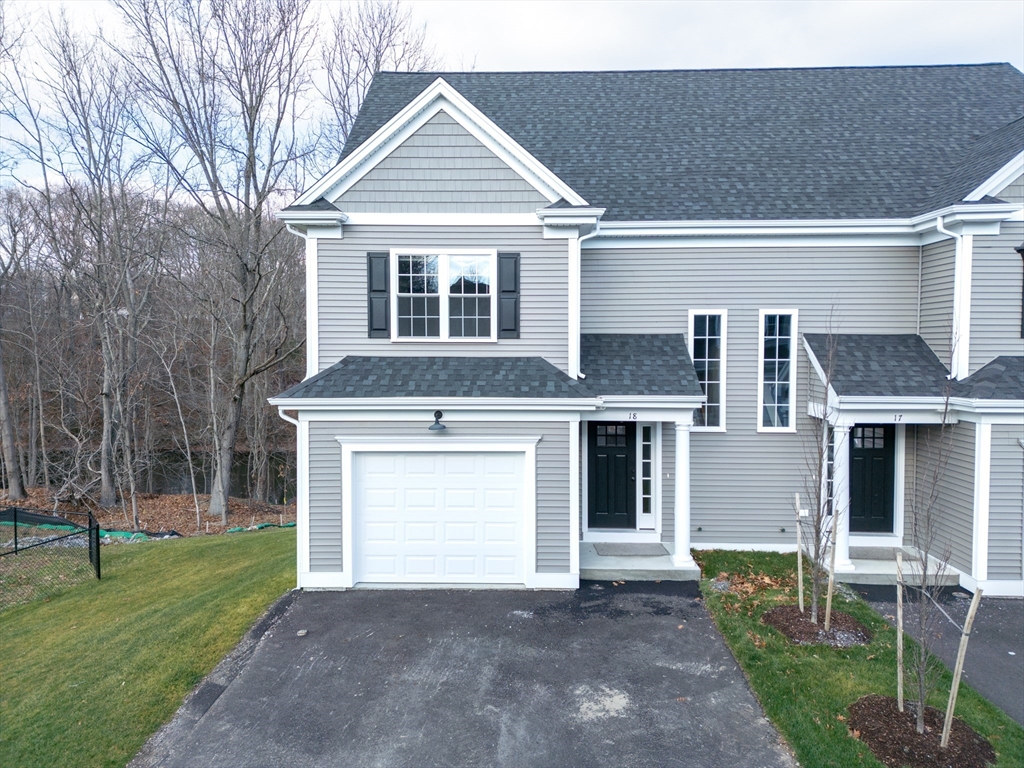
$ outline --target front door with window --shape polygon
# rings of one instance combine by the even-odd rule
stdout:
[[[588,528],[619,529],[636,529],[636,473],[637,469],[636,452],[636,423],[599,423],[589,422],[588,430]]]
[[[895,425],[864,425],[852,427],[850,443],[850,531],[857,533],[893,533],[895,457]]]

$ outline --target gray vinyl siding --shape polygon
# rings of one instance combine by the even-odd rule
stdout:
[[[1024,241],[1024,222],[1003,222],[999,236],[975,236],[973,240],[971,320],[970,325],[970,373],[974,372],[999,355],[1024,355],[1024,341],[1021,337],[1022,281],[1024,277],[1021,257],[1014,249]]]
[[[988,578],[998,580],[1022,579],[1022,532],[1024,528],[1024,451],[1018,442],[1024,435],[1024,427],[1017,425],[992,425],[989,513],[989,531]]]
[[[345,226],[344,239],[322,239],[318,241],[319,370],[323,370],[347,355],[541,356],[564,371],[568,366],[568,246],[566,240],[543,240],[541,227],[447,227]],[[482,248],[521,253],[521,311],[519,339],[503,339],[496,342],[393,342],[389,339],[367,338],[367,253],[403,247],[449,249]]]
[[[1024,175],[1018,177],[1001,190],[993,195],[995,197],[1008,202],[1020,204],[1024,204]]]
[[[345,212],[528,213],[548,205],[549,201],[445,112],[439,112],[385,158],[336,201],[336,205]]]
[[[944,364],[948,367],[950,363],[950,346],[953,316],[955,259],[955,243],[951,238],[923,247],[921,259],[920,334]]]
[[[661,468],[662,488],[662,542],[670,543],[674,541],[675,516],[674,509],[676,480],[675,471],[676,441],[674,423],[662,423],[662,464]]]
[[[797,308],[799,333],[829,331],[848,333],[915,333],[919,250],[915,247],[875,249],[707,249],[583,250],[582,332],[657,333],[686,333],[688,308],[728,309],[726,419],[727,433],[693,431],[691,435],[691,536],[695,545],[706,543],[793,545],[792,493],[805,493],[806,455],[814,450],[807,401],[808,362],[801,343],[795,344],[797,365],[794,404],[797,434],[757,433],[758,310],[762,308]]]
[[[438,440],[438,450],[443,451],[444,441],[464,437],[492,437],[497,434],[510,438],[542,436],[537,448],[536,484],[537,488],[537,571],[548,573],[568,573],[570,539],[568,423],[552,422],[449,422],[444,437]],[[427,434],[423,422],[338,422],[318,421],[310,423],[309,475],[310,495],[310,570],[314,572],[337,572],[342,570],[341,473],[341,446],[335,438],[340,435],[390,437],[399,442],[404,436],[420,438]]]
[[[915,446],[915,474],[908,477],[909,491],[906,515],[917,517],[916,531],[925,531],[928,527],[924,517],[928,512],[930,499],[937,485],[935,501],[931,509],[933,536],[931,555],[942,558],[948,548],[949,563],[969,575],[972,571],[974,496],[974,455],[976,426],[968,421],[947,427],[945,437],[940,426],[908,426],[908,443]],[[910,543],[919,546],[923,543],[922,536],[912,537]],[[912,531],[916,528],[911,521],[910,526]]]

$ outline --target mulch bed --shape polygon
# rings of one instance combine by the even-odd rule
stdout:
[[[892,768],[983,768],[988,764],[996,762],[996,754],[991,744],[960,719],[954,716],[948,748],[942,749],[940,745],[944,714],[933,707],[926,707],[925,714],[926,733],[918,734],[916,730],[916,714],[912,705],[905,706],[905,712],[899,713],[896,699],[872,694],[864,697],[850,705],[848,725],[852,735],[865,743],[880,762]]]
[[[811,623],[809,607],[802,615],[796,605],[787,605],[770,609],[762,615],[762,622],[777,629],[793,643],[803,645],[826,645],[845,648],[870,643],[873,633],[859,621],[848,614],[834,610],[832,612],[829,633],[824,632],[824,608],[819,607],[818,624]]]

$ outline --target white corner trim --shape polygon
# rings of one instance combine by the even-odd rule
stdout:
[[[972,553],[972,578],[982,582],[988,579],[990,490],[991,446],[992,424],[980,423],[975,428],[975,442],[973,520]]]
[[[726,393],[727,389],[727,341],[728,309],[694,309],[688,309],[687,335],[688,350],[692,361],[694,352],[694,319],[696,315],[717,315],[721,316],[720,375],[720,399],[719,403],[720,423],[718,427],[695,426],[691,427],[694,432],[719,432],[723,433],[727,431],[726,409],[727,401]]]
[[[758,371],[756,424],[758,433],[777,434],[796,433],[797,415],[795,409],[798,359],[797,348],[797,342],[799,338],[798,327],[798,309],[794,308],[780,309],[758,309]],[[764,321],[765,315],[791,315],[789,386],[789,403],[790,427],[767,427],[763,425],[764,386]]]
[[[568,257],[568,375],[575,379],[579,379],[580,367],[581,292],[581,253],[579,237],[573,237],[567,240]]]
[[[978,201],[988,195],[993,195],[1004,188],[1017,177],[1024,173],[1024,151],[1022,151],[966,196],[964,200],[969,202]]]
[[[579,576],[579,568],[581,532],[581,517],[582,513],[580,494],[581,477],[580,466],[580,436],[581,422],[577,420],[568,422],[569,436],[569,471],[570,557],[570,564],[569,571],[570,575]]]
[[[318,280],[318,241],[316,237],[307,236],[305,240],[305,268],[306,328],[306,379],[319,373],[319,331]]]
[[[951,353],[950,369],[952,377],[958,380],[965,378],[969,375],[971,300],[973,249],[973,235],[952,233],[946,230],[940,216],[936,227],[945,234],[952,236],[955,242],[954,273],[953,319],[950,343]]]
[[[296,517],[297,521],[296,531],[297,539],[296,553],[297,573],[298,577],[297,586],[303,588],[302,574],[310,572],[310,507],[309,456],[309,422],[299,421],[297,428],[297,495],[296,499],[297,513]]]
[[[296,205],[309,204],[322,197],[334,201],[438,112],[443,110],[479,141],[525,179],[552,203],[562,198],[575,205],[587,205],[586,201],[507,134],[441,77],[435,81],[395,115],[352,153],[311,187],[296,201]]]

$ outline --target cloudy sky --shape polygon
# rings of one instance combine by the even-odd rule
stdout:
[[[731,0],[716,2],[646,0],[407,0],[417,18],[427,24],[428,34],[450,69],[505,70],[696,68],[963,63],[1007,61],[1024,71],[1024,3],[1019,0],[820,0],[813,1]],[[85,20],[107,14],[102,0],[63,0],[73,15]],[[15,0],[39,8],[39,0]],[[324,9],[338,0],[320,0]],[[51,9],[62,0],[48,0]]]

